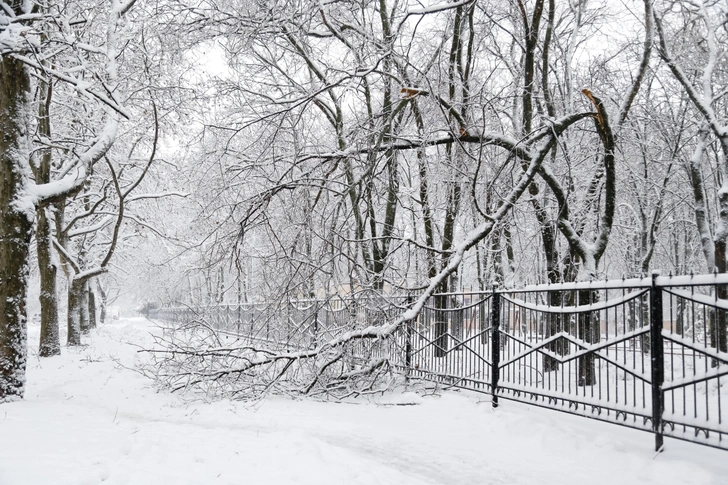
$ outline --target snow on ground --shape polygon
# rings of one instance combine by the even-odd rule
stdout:
[[[494,411],[487,396],[451,392],[436,396],[404,395],[385,397],[378,403],[343,404],[270,398],[254,406],[227,401],[209,404],[183,402],[178,396],[155,392],[146,378],[126,368],[142,357],[131,344],[146,343],[153,324],[143,319],[123,319],[92,332],[87,348],[63,349],[64,355],[48,359],[30,358],[26,400],[0,405],[0,485],[167,484],[495,484],[524,485],[547,484],[661,484],[728,484],[728,453],[687,443],[666,440],[666,452],[654,457],[651,434],[506,401]],[[31,326],[31,355],[36,346],[38,329]]]

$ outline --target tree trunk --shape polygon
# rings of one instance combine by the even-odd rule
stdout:
[[[89,294],[88,280],[85,278],[81,284],[79,308],[80,327],[83,334],[87,334],[90,330],[89,323],[89,301],[88,292]]]
[[[97,328],[97,320],[96,299],[96,295],[92,285],[90,281],[87,286],[88,286],[88,323],[89,329],[93,329]]]
[[[719,308],[715,308],[712,313],[710,333],[710,340],[711,346],[721,352],[728,352],[728,316],[726,311]],[[726,242],[723,238],[715,241],[715,257],[716,269],[722,273],[726,272]],[[715,290],[717,299],[728,299],[728,285],[718,285]],[[714,359],[710,362],[712,367],[718,367],[718,361]]]
[[[104,324],[106,321],[106,314],[107,298],[106,293],[98,279],[97,280],[97,287],[99,292],[100,300],[99,310],[100,324]],[[191,295],[191,290],[190,293]]]
[[[84,282],[74,278],[69,282],[68,289],[67,318],[67,328],[68,332],[67,343],[68,346],[77,346],[81,345],[81,313],[82,297]]]
[[[29,249],[35,215],[34,208],[22,199],[28,178],[27,167],[28,148],[27,144],[28,128],[25,118],[30,111],[29,101],[30,79],[27,70],[23,64],[9,56],[1,56],[0,61],[0,148],[0,282],[0,371],[0,401],[23,398],[27,352],[27,325],[26,302]],[[11,4],[20,12],[17,0]]]
[[[41,326],[39,348],[39,357],[48,357],[60,354],[57,290],[56,285],[57,267],[52,257],[50,222],[45,208],[40,208],[37,217],[38,225],[36,235],[38,262],[40,277],[40,286]]]
[[[37,212],[36,247],[40,280],[41,329],[39,347],[39,357],[45,357],[59,355],[60,349],[57,290],[57,267],[52,255],[52,238],[51,219],[45,206],[41,206]],[[38,98],[38,131],[41,136],[51,140],[51,128],[49,116],[49,111],[52,95],[52,84],[45,82],[41,82],[39,88],[40,93]],[[39,158],[35,164],[34,172],[36,184],[50,183],[50,176],[52,157],[50,149],[38,150]]]
[[[586,344],[598,343],[600,339],[600,330],[599,311],[587,312],[577,314],[577,327],[578,337]],[[590,386],[597,384],[597,377],[595,365],[595,357],[594,353],[589,353],[578,358],[578,386]],[[583,305],[595,303],[599,300],[599,293],[588,290],[578,290],[578,298],[577,305]]]
[[[718,193],[719,211],[719,222],[714,244],[715,250],[715,268],[717,272],[724,273],[728,271],[728,186],[725,181]],[[716,308],[715,328],[711,329],[712,346],[720,352],[728,352],[728,316],[726,311],[721,309]],[[728,136],[723,135],[720,139],[724,163],[728,165]],[[728,299],[728,285],[719,285],[716,289],[716,297],[720,299]],[[723,176],[728,175],[728,167],[724,167]],[[718,367],[718,362],[714,359],[711,366]]]
[[[539,191],[538,185],[534,182],[529,185],[529,192],[532,198],[531,203],[534,208],[539,225],[546,264],[547,281],[552,284],[560,282],[562,276],[559,270],[559,257],[556,245],[556,226],[548,220],[546,211],[537,198]],[[544,326],[543,337],[549,338],[564,330],[564,314],[552,313],[547,316],[547,322]],[[562,356],[568,354],[568,343],[562,337],[547,345],[548,350]],[[543,355],[543,367],[545,372],[557,371],[560,367],[559,361],[548,355]],[[562,306],[562,295],[560,291],[549,291],[548,296],[548,302],[551,307]]]
[[[564,325],[565,315],[561,313],[551,313],[547,315],[547,321],[544,327],[544,338],[549,338],[565,330]],[[568,354],[568,342],[563,338],[558,338],[546,347],[550,351],[562,356]],[[543,355],[543,367],[545,372],[549,372],[559,370],[560,364],[558,360],[548,355]],[[548,303],[552,308],[561,306],[562,302],[562,295],[560,291],[550,291],[548,294]]]
[[[447,355],[449,343],[448,334],[448,321],[447,317],[448,297],[444,295],[437,295],[434,297],[435,317],[434,331],[435,333],[435,349],[434,353],[435,357],[443,357]],[[442,286],[440,291],[443,291]]]

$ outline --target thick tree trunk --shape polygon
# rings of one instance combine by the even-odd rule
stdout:
[[[553,284],[560,282],[562,276],[559,270],[559,257],[556,245],[556,226],[548,220],[547,213],[537,198],[540,190],[535,182],[529,185],[529,192],[532,198],[531,203],[534,208],[539,225],[546,263],[546,270],[548,281]],[[564,330],[564,314],[553,313],[549,315],[543,330],[543,338],[549,338]],[[562,356],[568,354],[568,343],[562,339],[558,339],[546,346],[548,350]],[[548,355],[543,355],[543,367],[545,372],[555,371],[559,369],[559,361]],[[548,295],[548,304],[552,307],[562,306],[562,295],[560,291],[550,291]]]
[[[713,310],[710,320],[710,340],[711,346],[721,352],[728,352],[728,311],[717,308]],[[727,268],[726,242],[723,238],[715,241],[715,260],[717,272],[725,273]],[[728,290],[727,285],[718,285],[715,290],[717,299],[728,299]],[[718,366],[718,360],[712,360],[711,364],[713,368]]]
[[[57,288],[57,266],[52,256],[52,239],[51,220],[45,207],[40,207],[37,213],[36,247],[40,280],[41,329],[39,347],[39,356],[48,357],[60,354]],[[49,109],[52,96],[52,85],[44,82],[39,86],[38,131],[41,136],[51,139],[51,128],[49,116]],[[39,157],[34,168],[35,180],[37,184],[50,183],[51,160],[51,149],[39,150]]]
[[[434,353],[435,357],[443,357],[447,355],[449,343],[448,334],[448,321],[447,317],[448,297],[443,295],[437,295],[434,297],[435,317],[434,332],[435,348]],[[441,286],[441,291],[443,291]]]
[[[36,236],[38,263],[40,274],[40,285],[41,327],[39,347],[39,356],[48,357],[60,354],[60,347],[56,280],[57,274],[57,267],[52,257],[51,229],[45,208],[40,208],[37,214],[38,225]]]
[[[552,313],[547,315],[547,320],[544,326],[544,338],[549,338],[565,330],[565,315],[560,313]],[[563,356],[568,354],[568,342],[563,338],[559,338],[547,346],[548,350],[558,355]],[[560,364],[558,360],[548,355],[543,355],[543,368],[545,372],[549,372],[559,370]],[[559,307],[562,303],[562,292],[558,291],[552,291],[548,293],[548,304],[552,307]]]
[[[107,299],[106,293],[103,287],[98,279],[96,279],[100,299],[99,300],[99,310],[100,324],[104,324],[106,321],[106,309],[107,303],[106,299]]]
[[[712,272],[715,267],[715,250],[713,234],[710,225],[710,219],[708,213],[709,207],[706,197],[703,178],[700,167],[707,142],[707,134],[701,131],[699,140],[693,156],[687,162],[686,167],[690,180],[691,187],[693,192],[695,219],[708,272]]]
[[[89,323],[89,299],[88,295],[89,291],[88,284],[88,280],[84,279],[81,285],[80,292],[80,299],[78,313],[79,311],[79,319],[81,331],[83,334],[87,334],[90,330]]]
[[[90,281],[87,285],[88,289],[88,323],[89,329],[93,329],[97,328],[97,322],[96,299],[96,295],[93,289],[93,285]]]
[[[0,57],[0,299],[0,401],[23,397],[27,356],[26,311],[26,300],[29,250],[34,218],[34,208],[22,200],[23,194],[28,178],[27,167],[28,150],[26,144],[28,133],[26,118],[30,112],[28,100],[30,78],[24,65],[10,56]]]
[[[728,272],[728,185],[724,179],[723,185],[718,192],[719,212],[719,221],[714,244],[715,250],[715,268],[717,272],[723,273]],[[714,326],[711,330],[711,345],[721,352],[728,352],[728,313],[724,310],[715,308],[715,322]],[[728,175],[728,135],[725,135],[720,138],[724,165],[723,176]],[[716,289],[716,296],[720,299],[728,299],[728,285],[719,285]],[[718,367],[718,362],[714,359],[711,366]]]
[[[84,282],[73,278],[69,283],[68,287],[67,318],[67,346],[77,346],[81,345],[81,313],[82,297]]]
[[[595,312],[586,312],[577,314],[577,328],[578,338],[588,344],[598,343],[600,340],[600,330],[599,311]],[[594,353],[589,353],[578,358],[578,386],[591,386],[597,384],[597,375],[595,365],[595,357]],[[599,293],[588,290],[578,290],[578,298],[577,305],[585,305],[594,303],[599,300]]]

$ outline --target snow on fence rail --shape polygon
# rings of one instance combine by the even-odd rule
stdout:
[[[376,358],[385,358],[408,378],[418,378],[490,394],[496,407],[501,399],[509,399],[655,433],[655,449],[662,448],[663,435],[728,450],[728,429],[726,408],[728,371],[726,328],[728,321],[728,274],[705,275],[598,281],[434,295],[415,320],[408,322],[389,338],[359,340],[351,349],[351,366]],[[201,319],[213,328],[276,351],[309,350],[350,330],[388,321],[405,311],[411,300],[406,296],[335,297],[327,300],[298,300],[272,304],[251,304],[159,309],[153,316],[177,323]]]

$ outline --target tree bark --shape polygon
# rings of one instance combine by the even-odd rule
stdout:
[[[599,311],[594,312],[586,312],[577,314],[577,329],[578,337],[587,344],[599,343],[600,339],[600,330]],[[597,374],[595,366],[595,354],[592,352],[578,358],[578,386],[591,386],[597,384]],[[588,290],[578,290],[578,305],[592,304],[599,300],[599,295],[597,292]]]
[[[36,246],[40,283],[41,328],[39,346],[39,357],[46,357],[60,355],[60,349],[57,290],[57,266],[52,255],[52,238],[51,219],[45,206],[41,206],[37,212]],[[42,82],[39,88],[40,93],[38,101],[38,131],[40,135],[51,139],[51,128],[49,114],[52,91],[52,83]],[[36,184],[49,183],[52,158],[50,149],[45,149],[40,152],[40,157],[34,170]]]
[[[88,290],[88,280],[84,279],[81,286],[80,291],[80,299],[78,311],[79,313],[79,317],[80,327],[83,334],[87,334],[90,330],[89,323],[89,313],[88,309],[89,305]]]
[[[45,208],[39,208],[37,216],[38,225],[36,235],[38,262],[40,277],[40,286],[41,326],[39,348],[39,357],[47,357],[61,354],[60,346],[57,292],[56,284],[57,268],[52,256],[51,230],[48,215]]]
[[[93,285],[90,281],[87,283],[88,303],[88,323],[89,329],[93,329],[97,328],[97,322],[96,299],[96,295],[93,289]]]
[[[72,278],[68,286],[67,299],[67,346],[81,346],[81,335],[82,331],[81,324],[81,314],[82,296],[84,281],[78,279]]]
[[[106,316],[107,296],[105,291],[102,285],[97,278],[97,286],[99,293],[100,300],[99,303],[99,314],[100,324],[104,324],[106,321]]]
[[[27,149],[28,127],[26,118],[30,112],[29,100],[30,78],[27,69],[23,64],[9,56],[2,56],[0,62],[0,283],[0,401],[23,398],[27,355],[27,324],[26,303],[29,249],[35,215],[34,208],[23,201],[24,189],[28,182],[27,163]],[[20,12],[19,1],[10,3]]]
[[[728,312],[719,308],[714,308],[712,318],[710,318],[710,340],[711,346],[721,352],[728,352]],[[715,241],[715,262],[717,271],[722,273],[726,272],[726,243],[725,239],[719,239]],[[718,285],[715,290],[717,299],[728,299],[728,285]],[[714,358],[711,362],[711,367],[716,367],[720,364]]]

